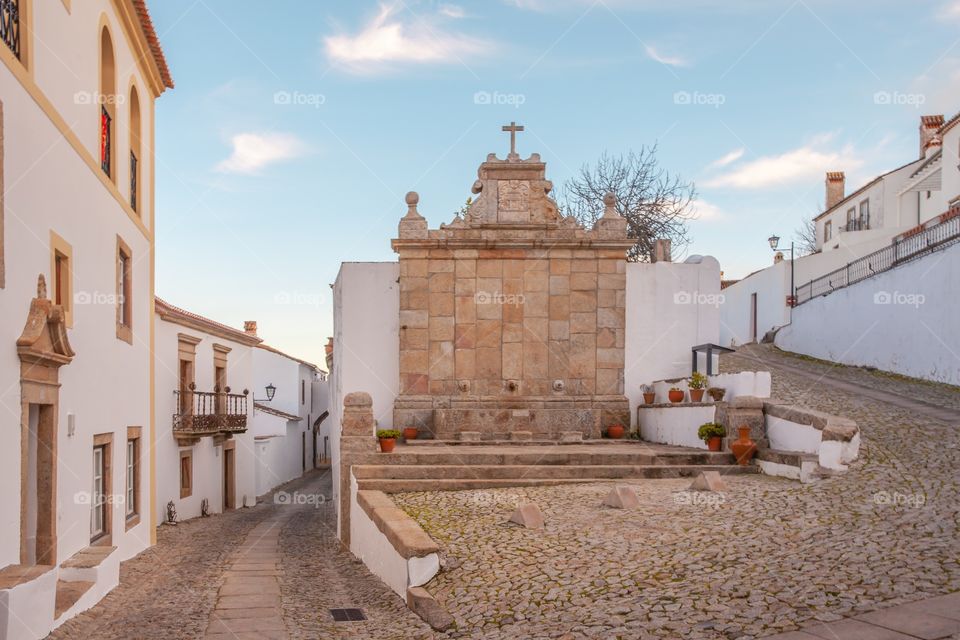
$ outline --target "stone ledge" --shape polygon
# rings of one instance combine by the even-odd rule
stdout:
[[[690,402],[685,401],[677,403],[667,402],[662,402],[650,404],[642,404],[638,405],[638,410],[643,409],[681,408],[686,407],[708,407],[715,406],[720,403],[711,401],[699,402]]]
[[[396,506],[384,492],[373,490],[358,490],[357,495],[357,502],[374,524],[387,538],[396,551],[405,559],[416,557],[423,557],[439,551],[438,545],[426,534],[415,520]]]
[[[773,400],[768,400],[762,404],[765,415],[812,427],[823,432],[822,439],[826,441],[850,442],[859,431],[857,424],[852,420],[820,411],[786,404]]]

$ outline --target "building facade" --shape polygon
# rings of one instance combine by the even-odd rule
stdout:
[[[4,25],[0,47],[0,313],[0,335],[8,346],[1,354],[0,381],[6,426],[2,431],[3,514],[0,527],[0,637],[38,638],[100,599],[118,582],[119,562],[144,550],[153,540],[151,433],[154,198],[154,101],[173,84],[143,0],[91,0],[68,2],[16,0],[0,4],[0,18]]]

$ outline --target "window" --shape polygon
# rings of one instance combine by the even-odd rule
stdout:
[[[0,0],[0,38],[14,57],[27,67],[28,39],[25,35],[30,33],[28,18],[28,13],[30,9],[30,3],[23,0]]]
[[[117,280],[116,291],[116,337],[132,345],[132,255],[130,249],[121,238],[117,235],[116,264],[116,276]]]
[[[305,404],[305,381],[301,379],[301,405]]]
[[[180,453],[180,499],[192,496],[192,452],[188,450],[182,450]]]
[[[51,298],[53,302],[63,308],[66,323],[68,327],[72,327],[73,312],[72,265],[72,247],[58,235],[51,231],[50,237],[51,253],[51,279],[53,286]]]
[[[827,221],[824,225],[824,237],[823,241],[826,242],[830,240],[832,236],[832,221]]]
[[[112,503],[111,496],[111,446],[113,434],[95,434],[93,444],[93,466],[91,500],[91,521],[90,526],[91,542],[110,544]]]
[[[101,29],[100,40],[100,89],[97,102],[100,106],[99,123],[100,157],[101,167],[106,175],[116,182],[114,157],[115,151],[113,141],[113,124],[115,120],[116,87],[114,50],[111,37],[108,29],[105,24]]]
[[[865,200],[860,203],[859,208],[859,224],[861,229],[869,229],[870,214],[869,207],[869,200]]]
[[[847,216],[846,231],[851,231],[856,230],[856,207],[853,207],[847,210]]]
[[[139,97],[136,87],[131,87],[130,94],[130,206],[135,211],[139,211],[139,204],[138,200],[140,179],[141,135],[141,121]]]
[[[140,506],[139,501],[140,475],[140,445],[141,427],[128,427],[127,434],[126,457],[126,479],[124,500],[126,521],[126,526],[128,530],[139,523]]]

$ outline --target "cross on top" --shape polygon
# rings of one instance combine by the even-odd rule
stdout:
[[[524,126],[518,126],[515,122],[511,122],[510,125],[505,125],[502,127],[502,131],[511,133],[510,134],[511,141],[510,156],[514,157],[517,156],[515,147],[516,143],[516,133],[524,131]]]

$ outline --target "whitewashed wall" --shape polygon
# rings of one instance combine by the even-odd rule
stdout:
[[[960,385],[960,334],[957,330],[960,311],[956,292],[960,291],[960,244],[948,248],[799,306],[794,311],[793,322],[778,333],[775,344],[783,349],[845,364],[870,366],[911,376]]]
[[[302,426],[296,422],[273,417],[278,426],[284,431],[283,435],[255,439],[256,455],[256,496],[262,496],[277,486],[301,476],[304,470],[302,464]],[[309,459],[311,451],[309,441],[306,459],[308,469],[312,467]]]
[[[177,410],[175,391],[179,386],[178,334],[183,333],[203,340],[195,347],[194,377],[197,391],[212,391],[214,386],[214,342],[231,348],[227,356],[227,383],[233,393],[241,393],[245,389],[250,389],[252,398],[253,360],[251,347],[163,320],[156,318],[156,461],[157,465],[156,488],[156,506],[158,522],[166,520],[166,503],[174,501],[180,520],[201,515],[201,501],[208,498],[211,513],[221,513],[223,504],[223,446],[214,446],[212,437],[205,437],[191,447],[179,447],[172,433],[173,417]],[[256,494],[254,445],[252,428],[252,401],[248,401],[248,429],[246,433],[232,436],[235,443],[235,490],[237,507],[254,504]],[[193,488],[191,496],[180,499],[180,450],[191,449],[193,457]]]
[[[948,203],[960,197],[960,170],[957,160],[960,155],[960,122],[946,132],[943,137],[942,150],[944,157],[942,180],[942,190],[945,199]]]
[[[399,263],[395,262],[378,263],[343,263],[334,285],[334,359],[330,379],[330,436],[332,473],[334,478],[339,478],[339,439],[344,395],[356,391],[366,391],[372,395],[374,416],[380,426],[391,426],[393,402],[399,391]],[[340,484],[336,480],[333,484],[336,500]]]
[[[0,443],[0,567],[19,562],[20,532],[20,403],[19,362],[14,344],[22,331],[31,299],[36,295],[37,275],[44,274],[52,295],[50,231],[54,231],[73,247],[73,325],[68,332],[77,357],[60,371],[60,407],[58,432],[58,558],[63,561],[90,544],[90,506],[75,496],[92,488],[92,444],[94,434],[113,433],[115,460],[123,460],[127,426],[142,426],[144,438],[149,439],[150,415],[149,353],[151,264],[148,241],[100,181],[5,65],[0,63],[0,96],[4,110],[5,241],[6,288],[0,289],[0,401],[2,408]],[[43,21],[45,9],[35,12],[34,58],[37,78],[45,90],[53,91],[53,81],[45,78],[49,68],[62,65],[53,54],[72,59],[71,48],[83,39],[83,56],[96,47],[96,20],[87,33],[70,26],[69,41],[60,41]],[[133,252],[133,346],[116,338],[116,238],[119,234]],[[124,559],[149,546],[149,459],[145,456],[141,470],[141,523],[126,532],[122,504],[113,505],[113,542]],[[97,72],[81,66],[72,86],[96,90]],[[117,465],[111,481],[111,493],[123,495],[125,482],[122,465]],[[96,117],[91,111],[87,127],[90,153],[94,152]],[[119,31],[114,40],[119,56],[129,56]],[[68,415],[75,415],[76,435],[67,436]],[[149,123],[148,100],[144,94],[145,123]],[[39,39],[55,48],[45,53]],[[90,3],[108,7],[106,1]],[[61,2],[55,8],[65,13]]]
[[[727,346],[744,344],[753,341],[750,334],[751,294],[757,293],[757,341],[761,340],[766,332],[790,323],[790,309],[785,303],[790,291],[790,260],[785,260],[777,264],[773,264],[723,289],[723,300],[720,310],[720,344]],[[796,288],[844,266],[850,262],[890,244],[895,233],[884,229],[843,235],[851,237],[859,236],[861,241],[855,244],[845,244],[842,240],[839,248],[796,258],[794,276]]]
[[[720,266],[716,259],[708,256],[697,263],[628,263],[626,275],[626,330],[624,386],[631,408],[631,419],[635,420],[636,408],[642,401],[641,385],[662,379],[690,376],[693,346],[706,343],[719,343]]]

